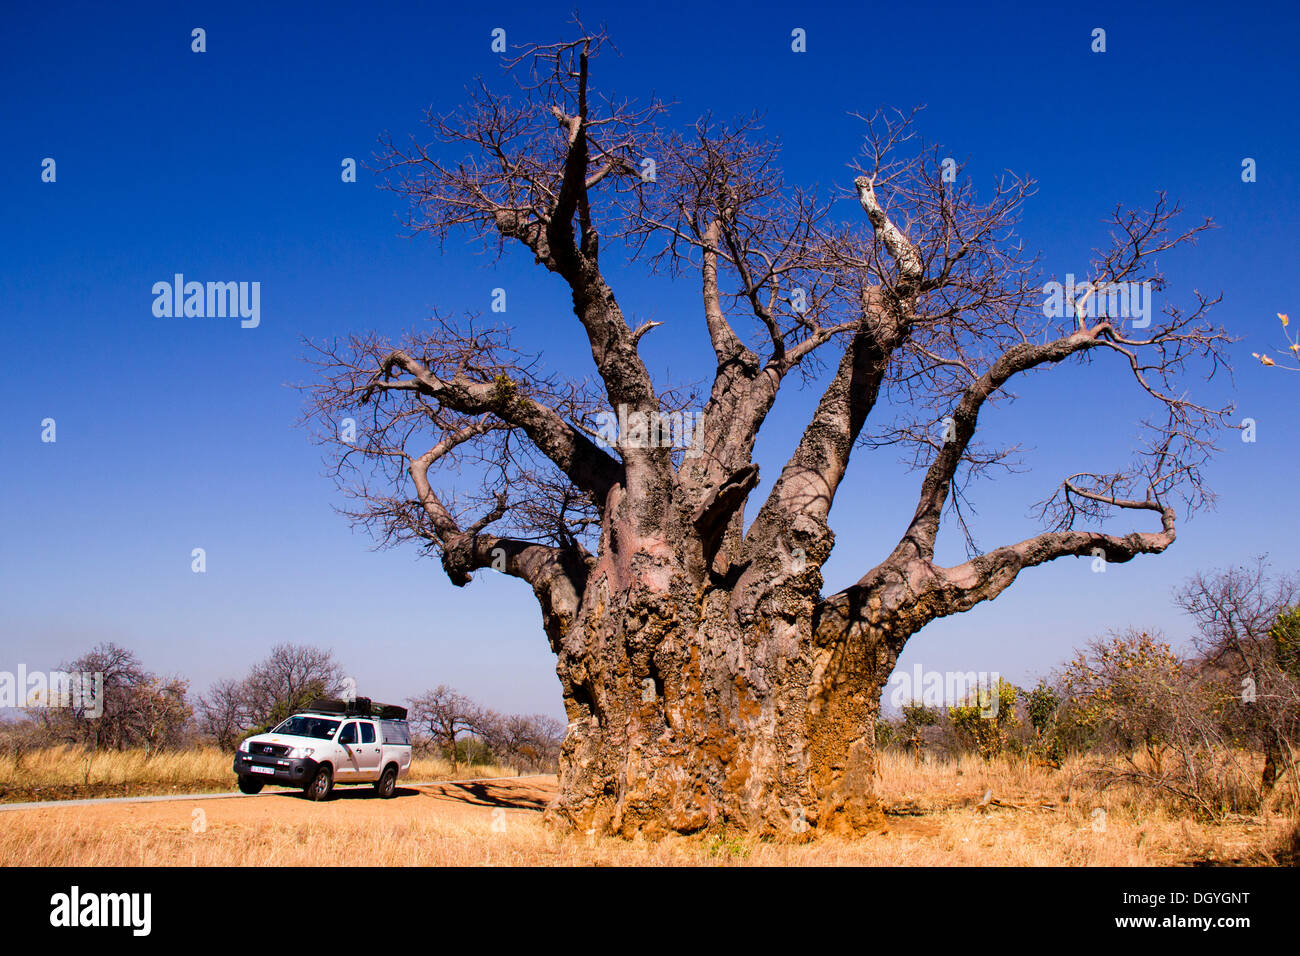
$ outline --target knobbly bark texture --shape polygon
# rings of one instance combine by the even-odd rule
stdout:
[[[859,212],[858,226],[837,225],[828,201],[783,183],[774,148],[746,124],[664,132],[658,103],[639,108],[591,92],[588,71],[605,38],[585,34],[575,41],[528,48],[510,66],[524,76],[515,100],[484,89],[461,114],[429,118],[439,144],[388,148],[388,184],[411,202],[410,228],[440,238],[457,229],[527,253],[569,289],[574,327],[590,349],[595,385],[554,380],[510,348],[508,330],[439,325],[395,343],[374,335],[316,347],[322,372],[312,413],[358,506],[347,513],[388,543],[416,541],[439,555],[450,580],[461,587],[488,568],[531,585],[556,659],[568,720],[554,820],[586,832],[658,835],[727,826],[788,838],[863,830],[879,818],[872,786],[880,695],[906,642],[929,622],[998,596],[1025,569],[1066,555],[1114,563],[1165,550],[1175,539],[1174,498],[1195,506],[1210,433],[1228,411],[1193,404],[1177,377],[1192,356],[1218,363],[1226,336],[1202,320],[1209,300],[1136,328],[1089,307],[1085,289],[1063,315],[1043,317],[1042,273],[1020,254],[1011,228],[1030,183],[1007,179],[982,203],[964,177],[947,178],[939,150],[915,146],[911,117],[879,115],[867,121],[862,174],[843,191]],[[1015,378],[1091,353],[1116,358],[1159,413],[1133,465],[1114,472],[1073,474],[1043,506],[1044,531],[947,566],[935,558],[943,518],[966,530],[959,507],[966,479],[1010,462],[1009,452],[974,442],[980,417]],[[697,284],[714,374],[702,407],[682,392],[657,386],[638,349],[657,321],[632,327],[601,267],[601,231],[654,271]],[[923,475],[915,501],[879,503],[902,517],[898,544],[858,580],[828,595],[821,571],[835,543],[829,519],[852,455],[880,444],[911,449]],[[1159,280],[1149,260],[1198,232],[1170,233],[1171,210],[1162,198],[1151,213],[1115,212],[1115,245],[1092,263],[1093,284]],[[753,447],[782,387],[794,377],[821,390],[815,411],[762,501]],[[655,427],[606,439],[599,422],[620,410],[643,416],[699,410],[690,448],[674,447]],[[1109,515],[1151,512],[1160,529],[1111,533],[1085,526]],[[449,489],[455,477],[478,476],[478,490]]]

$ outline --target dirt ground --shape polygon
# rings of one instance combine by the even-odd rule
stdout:
[[[389,865],[809,865],[832,864],[903,865],[1193,865],[1273,862],[1259,855],[1273,828],[1267,820],[1244,820],[1230,826],[1200,826],[1181,819],[1129,819],[1115,813],[1103,829],[1088,808],[995,800],[984,804],[969,795],[940,806],[895,801],[879,832],[849,840],[826,838],[812,843],[756,841],[727,833],[634,842],[557,831],[542,824],[541,812],[557,791],[554,776],[401,787],[391,801],[374,798],[371,787],[338,788],[330,801],[314,804],[296,791],[266,792],[259,796],[72,806],[59,804],[0,813],[0,865]]]
[[[209,827],[244,827],[283,822],[346,823],[353,824],[408,820],[413,814],[431,811],[450,822],[469,820],[499,806],[504,811],[541,811],[556,793],[556,778],[552,777],[508,778],[503,782],[439,783],[413,787],[400,785],[392,800],[376,799],[371,786],[336,786],[330,800],[318,803],[306,799],[299,789],[269,790],[255,797],[234,794],[230,797],[133,803],[119,802],[64,807],[52,800],[47,807],[9,811],[0,820],[0,825],[12,825],[20,817],[23,825],[57,827],[72,813],[80,823],[93,826],[167,827],[174,824],[179,816],[189,820],[196,809],[202,810]]]

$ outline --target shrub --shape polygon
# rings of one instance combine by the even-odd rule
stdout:
[[[949,708],[948,714],[955,728],[971,742],[979,754],[986,760],[1002,754],[1007,747],[1009,732],[1018,722],[1015,707],[1019,692],[1014,685],[1000,678],[996,687],[978,688],[964,704]]]

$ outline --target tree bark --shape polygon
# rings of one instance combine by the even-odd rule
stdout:
[[[875,726],[881,691],[897,657],[886,626],[846,634],[837,621],[817,631],[821,574],[815,561],[766,577],[771,586],[743,592],[725,576],[713,575],[700,585],[688,571],[689,545],[669,546],[671,538],[634,540],[630,533],[612,535],[623,548],[605,549],[591,571],[578,614],[554,643],[569,725],[562,752],[560,798],[548,813],[551,820],[588,832],[655,836],[728,826],[767,836],[805,839],[815,831],[858,831],[881,821],[873,790]]]
[[[759,835],[801,838],[813,832],[857,833],[882,822],[874,790],[876,722],[882,689],[897,657],[886,640],[816,642],[808,615],[793,619],[765,613],[743,628],[730,619],[725,592],[708,596],[698,607],[684,606],[685,618],[668,602],[609,600],[601,613],[589,616],[561,650],[558,666],[570,723],[561,758],[561,795],[549,815],[582,831],[653,836],[731,825]]]

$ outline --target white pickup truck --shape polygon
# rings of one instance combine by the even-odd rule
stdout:
[[[302,788],[309,800],[327,800],[336,784],[373,784],[378,797],[393,797],[398,779],[410,774],[411,746],[405,708],[373,703],[365,697],[347,701],[319,700],[303,712],[291,716],[269,732],[249,737],[240,744],[233,763],[241,793],[256,794],[268,783]]]

